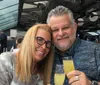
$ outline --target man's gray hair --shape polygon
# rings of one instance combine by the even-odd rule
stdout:
[[[74,19],[73,14],[71,10],[63,6],[57,6],[57,7],[53,9],[48,13],[47,22],[48,24],[50,19],[52,16],[61,16],[65,14],[69,15],[69,16],[71,20],[72,25],[74,23]]]

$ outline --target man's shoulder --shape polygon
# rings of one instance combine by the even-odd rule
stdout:
[[[100,44],[95,42],[83,40],[81,40],[81,42],[80,46],[86,46],[91,48],[96,47],[96,48],[100,48]]]
[[[90,52],[96,52],[100,53],[100,44],[94,42],[83,40],[82,39],[80,45],[76,46],[75,51],[75,52],[79,53],[83,52],[81,53],[86,52],[92,53]]]

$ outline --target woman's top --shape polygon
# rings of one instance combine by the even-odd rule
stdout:
[[[43,85],[43,80],[41,79],[39,74],[35,75],[32,75],[30,82],[26,83],[28,82],[23,82],[17,79],[15,75],[16,75],[15,72],[15,67],[16,55],[15,57],[14,53],[9,52],[5,52],[5,53],[0,54],[0,85]]]

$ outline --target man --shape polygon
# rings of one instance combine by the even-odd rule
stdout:
[[[76,33],[77,33],[77,25],[74,20],[73,15],[73,13],[67,8],[63,6],[58,6],[50,11],[48,15],[47,22],[51,27],[53,34],[53,40],[55,47],[55,56],[54,63],[52,77],[52,84],[50,85],[54,85],[54,79],[55,65],[58,64],[64,64],[62,63],[63,57],[70,56],[72,56],[75,68],[75,69],[76,70],[72,71],[66,75],[66,79],[65,80],[64,85],[100,85],[100,44],[98,44],[91,42],[79,39],[79,38]],[[73,77],[70,77],[71,76]]]
[[[7,36],[1,29],[0,32],[0,46],[1,44],[0,49],[0,53],[5,52],[7,48]]]

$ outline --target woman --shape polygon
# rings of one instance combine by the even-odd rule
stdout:
[[[20,50],[15,55],[9,52],[8,53],[4,53],[0,55],[0,85],[46,85],[50,83],[50,77],[52,69],[53,55],[53,50],[51,46],[51,39],[52,41],[51,34],[51,30],[49,26],[45,24],[39,24],[32,26],[27,32],[24,37],[22,43],[20,47]]]

